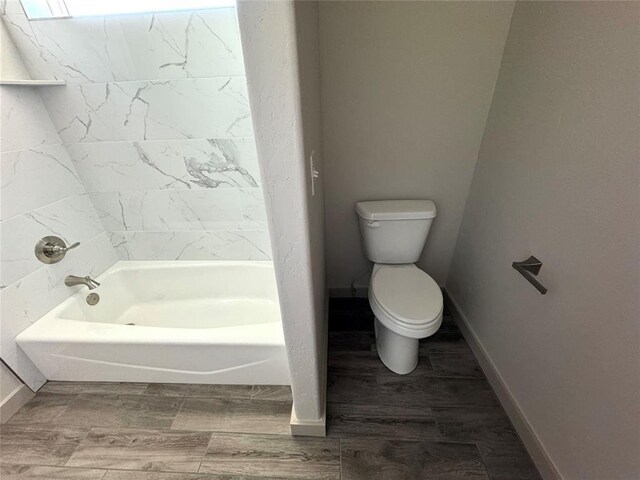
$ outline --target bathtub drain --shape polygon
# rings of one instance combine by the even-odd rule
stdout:
[[[96,293],[90,293],[86,298],[87,305],[94,306],[100,301],[100,298],[98,294]]]
[[[125,325],[132,325],[132,326],[136,324],[134,323],[128,323]]]

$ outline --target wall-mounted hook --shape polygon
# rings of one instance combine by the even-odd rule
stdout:
[[[542,266],[542,262],[532,255],[529,258],[521,262],[513,262],[511,266],[527,279],[542,295],[546,294],[548,290],[534,277],[538,275]]]

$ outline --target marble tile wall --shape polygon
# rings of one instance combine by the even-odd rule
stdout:
[[[77,18],[29,22],[21,13],[8,13],[2,17],[34,78],[54,78],[67,80],[68,86],[42,88],[42,98],[77,172],[120,258],[135,260],[269,259],[271,255],[257,158],[253,137],[238,25],[234,8],[215,9],[151,14]]]
[[[28,326],[76,291],[78,287],[72,288],[66,287],[63,282],[65,275],[98,275],[117,261],[115,251],[74,166],[45,108],[38,91],[31,87],[0,86],[0,321],[0,356],[34,391],[46,381],[42,375],[15,344],[15,337]],[[62,262],[54,265],[44,265],[35,258],[33,250],[37,241],[44,235],[59,235],[68,243],[79,241],[81,245],[68,254]]]

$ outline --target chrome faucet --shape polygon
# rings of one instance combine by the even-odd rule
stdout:
[[[68,287],[79,285],[83,285],[87,286],[91,291],[101,285],[100,283],[93,279],[89,276],[82,277],[70,275],[65,278],[65,285],[70,286]]]

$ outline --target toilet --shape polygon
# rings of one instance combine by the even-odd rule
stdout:
[[[436,216],[436,206],[431,200],[393,200],[389,201],[366,201],[356,203],[355,209],[358,216],[365,254],[374,263],[369,290],[369,302],[375,316],[375,332],[378,355],[386,367],[398,374],[407,374],[414,370],[418,363],[418,340],[434,334],[442,324],[443,308],[443,296],[438,284],[426,273],[414,264],[419,258],[423,249],[433,220]]]

